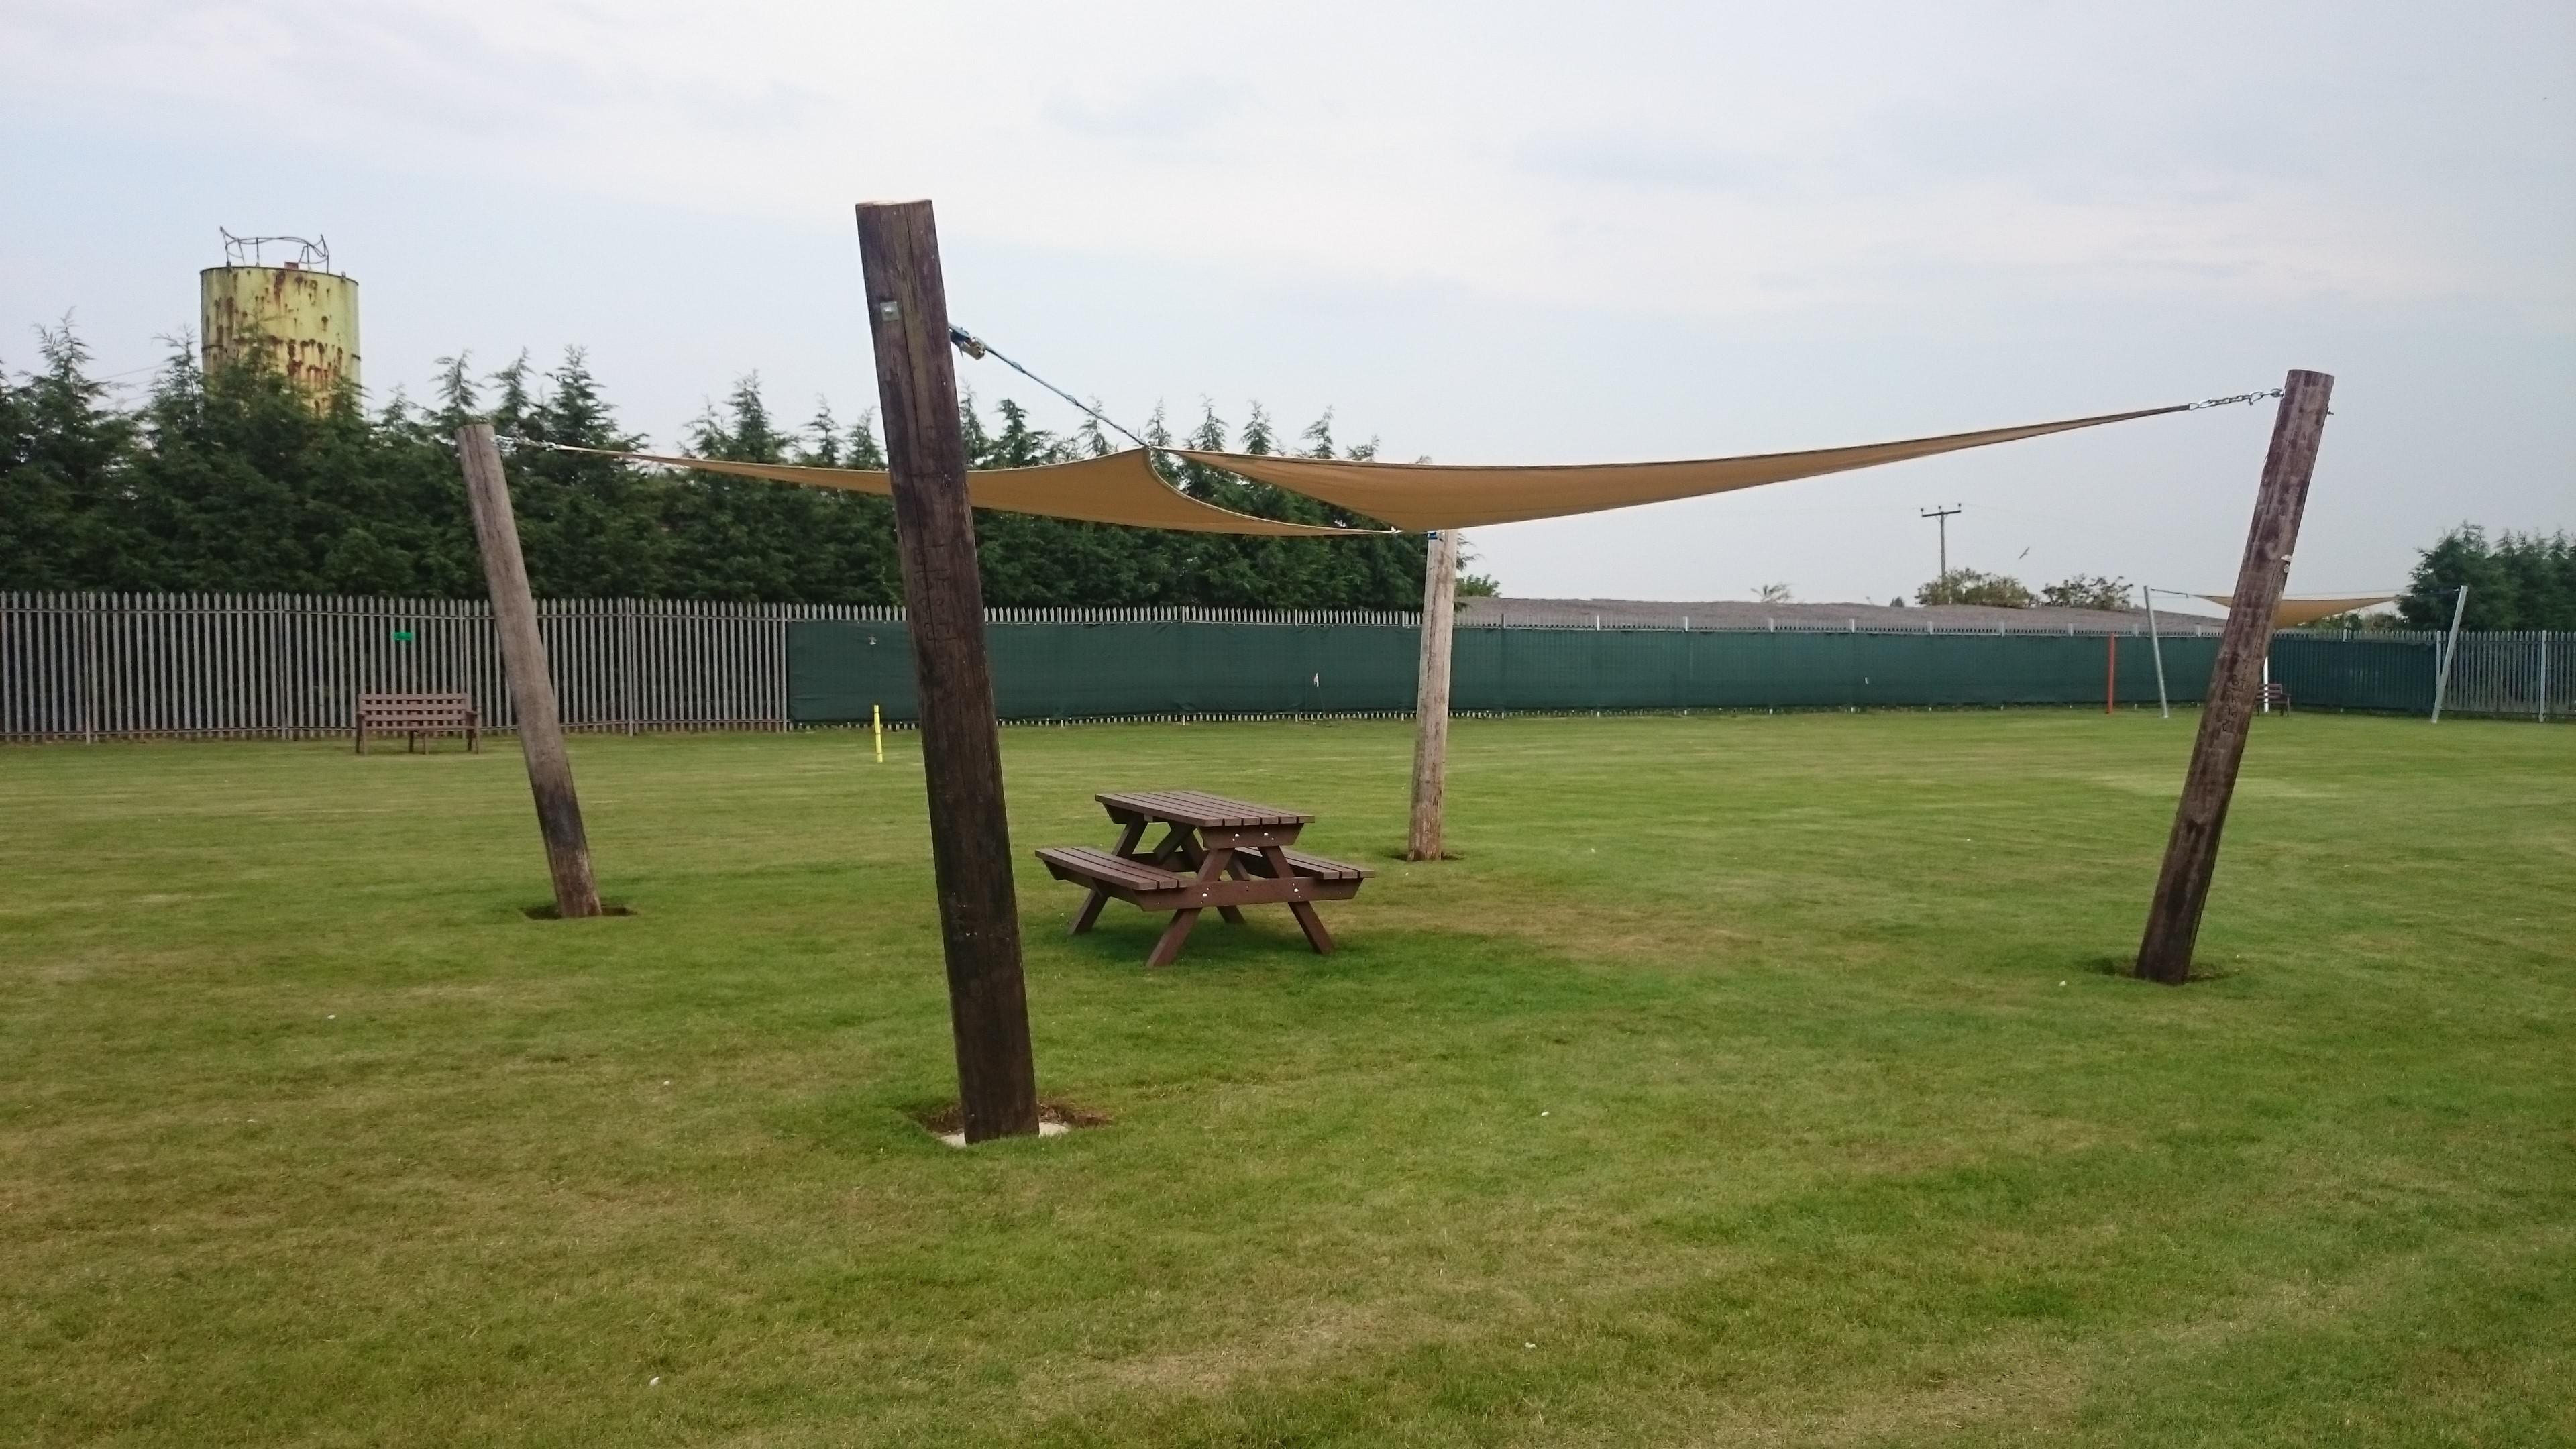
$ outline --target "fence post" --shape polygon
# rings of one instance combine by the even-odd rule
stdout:
[[[522,750],[547,854],[559,916],[566,919],[598,916],[601,910],[551,677],[494,433],[489,423],[472,423],[456,435],[476,534],[484,563]]]
[[[2469,586],[2463,584],[2456,589],[2454,616],[2441,652],[2434,698],[2429,723],[2439,723],[2454,659]]]
[[[2156,675],[2161,718],[2170,720],[2170,708],[2165,673],[2161,653],[2160,635],[2153,600],[2155,591],[2151,586],[2141,586],[2148,618],[2149,634]]]
[[[83,678],[83,730],[85,743],[96,743],[99,656],[98,643],[99,596],[94,593],[87,595],[88,606],[84,612]]]
[[[2330,375],[2294,369],[2287,375],[2246,545],[2184,785],[2134,970],[2139,978],[2177,985],[2187,980],[2224,825],[2256,702],[2255,695],[2316,460],[2333,383]]]
[[[2538,688],[2537,721],[2545,724],[2547,717],[2549,670],[2549,632],[2545,629],[2538,631]]]
[[[919,724],[965,1138],[968,1143],[1040,1130],[995,708],[942,273],[931,202],[859,203],[856,218],[919,697]]]

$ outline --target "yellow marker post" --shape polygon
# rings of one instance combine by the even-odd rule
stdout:
[[[874,738],[875,758],[877,763],[882,764],[884,759],[882,714],[880,705],[872,704],[872,733]]]

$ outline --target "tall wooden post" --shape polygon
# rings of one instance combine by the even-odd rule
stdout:
[[[547,856],[559,916],[566,919],[599,916],[601,909],[543,641],[538,625],[502,462],[490,424],[473,422],[460,429],[456,439],[521,745]]]
[[[1451,685],[1451,661],[1459,542],[1456,530],[1440,530],[1428,538],[1417,694],[1417,734],[1413,764],[1411,811],[1406,858],[1417,862],[1443,858],[1445,779]]]
[[[2330,375],[2293,369],[2286,379],[2245,549],[2179,804],[2136,963],[2138,978],[2180,985],[2188,976],[2229,805],[2256,705],[2275,615],[2286,581],[2334,382]]]
[[[859,203],[856,216],[918,690],[919,721],[965,1138],[969,1142],[1038,1132],[1039,1120],[999,746],[945,295],[931,202]]]

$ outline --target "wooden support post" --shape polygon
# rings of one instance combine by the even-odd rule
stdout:
[[[919,697],[918,716],[965,1137],[968,1142],[1038,1132],[1039,1120],[998,736],[945,296],[932,207],[928,201],[859,204],[856,218]]]
[[[1451,663],[1459,541],[1456,530],[1440,530],[1428,539],[1417,696],[1417,734],[1413,764],[1411,809],[1407,860],[1436,861],[1443,857],[1445,778],[1451,684]]]
[[[484,564],[505,673],[551,875],[558,916],[568,919],[599,916],[601,910],[572,773],[501,459],[491,425],[472,422],[458,431],[457,440],[479,550]]]
[[[2106,715],[2116,714],[2117,686],[2117,635],[2106,635],[2108,645],[2107,652]]]
[[[2330,375],[2293,369],[2285,382],[2249,532],[2183,789],[2134,971],[2142,979],[2180,985],[2187,979],[2230,802],[2258,697],[2276,611],[2285,585],[2334,382]]]

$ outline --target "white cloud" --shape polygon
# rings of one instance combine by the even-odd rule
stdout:
[[[370,286],[371,378],[418,377],[438,351],[597,340],[599,365],[658,433],[738,372],[761,367],[789,412],[817,390],[857,402],[844,316],[849,201],[932,195],[951,251],[983,259],[967,318],[1126,408],[1262,396],[1286,419],[1338,402],[1346,429],[1455,459],[1637,457],[1821,444],[2236,390],[2297,364],[2355,368],[2328,463],[2348,470],[2368,519],[2323,518],[2313,552],[2368,585],[2402,569],[2404,541],[2470,508],[2502,524],[2565,518],[2571,432],[2558,401],[2576,369],[2576,10],[2559,3],[2036,6],[1340,4],[1258,8],[1176,3],[912,5],[530,0],[0,0],[0,47],[14,59],[0,120],[42,141],[3,162],[16,227],[0,240],[0,297],[21,325],[138,285],[115,267],[136,228],[326,230]],[[2132,442],[2050,445],[1796,494],[1904,518],[1903,497],[1990,480],[2069,570],[2193,569],[2241,491],[2193,425]],[[1888,593],[1917,575],[1906,528],[1821,542],[1790,495],[1507,531],[1488,546],[1512,587],[1694,595],[1790,575],[1803,593]],[[89,149],[201,174],[198,193],[157,174],[115,179],[119,233],[106,236],[82,161]],[[2063,525],[2064,466],[2100,483],[2099,526]],[[221,195],[224,217],[153,209],[159,192]],[[712,247],[721,266],[685,274],[681,246]]]
[[[2523,105],[2474,74],[2425,75],[2426,50],[2508,65],[2517,28],[2551,29],[2545,6],[2417,17],[2403,11],[2155,7],[2152,24],[2131,15],[1822,6],[1783,16],[1612,5],[1585,11],[1339,6],[1253,13],[1174,5],[865,7],[769,0],[730,4],[371,3],[128,4],[13,12],[15,38],[50,55],[35,84],[56,94],[192,107],[243,141],[284,136],[344,164],[385,160],[765,215],[806,217],[851,195],[936,194],[952,231],[1000,240],[1387,277],[1434,276],[1500,293],[1722,311],[1792,301],[1884,297],[1924,262],[2045,269],[2059,285],[2110,285],[2244,296],[2346,291],[2378,299],[2507,292],[2564,312],[2569,272],[2474,246],[2461,214],[2499,203],[2539,224],[2571,218],[2564,150],[2502,125],[2479,147],[2455,135]],[[2463,152],[2539,193],[2510,202],[2450,173]],[[2337,148],[2340,123],[2352,116],[2368,155]]]

